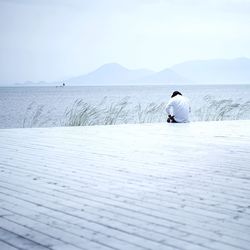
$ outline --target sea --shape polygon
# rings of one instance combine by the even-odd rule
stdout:
[[[89,125],[115,124],[128,123],[153,122],[166,122],[165,106],[169,99],[173,91],[177,90],[190,99],[192,111],[190,121],[250,119],[250,84],[248,85],[185,85],[129,86],[69,86],[61,87],[57,86],[21,87],[0,87],[0,129],[12,128],[66,126]]]

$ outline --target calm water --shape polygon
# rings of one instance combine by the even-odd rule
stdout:
[[[250,102],[250,85],[234,85],[176,86],[113,86],[97,87],[99,86],[87,87],[88,86],[58,88],[54,87],[0,87],[0,128],[32,127],[53,126],[64,126],[65,110],[70,108],[76,100],[81,99],[85,102],[92,105],[99,105],[105,97],[105,104],[119,102],[122,98],[127,97],[129,102],[128,109],[131,114],[133,111],[133,107],[140,104],[144,107],[151,103],[159,104],[167,102],[171,94],[174,90],[178,90],[191,99],[192,111],[192,120],[203,120],[201,113],[208,112],[216,112],[213,108],[215,104],[222,100],[231,100],[231,109],[242,107],[243,114],[238,119],[250,119],[248,102]],[[232,112],[231,119],[236,119]],[[226,119],[230,119],[230,115]]]

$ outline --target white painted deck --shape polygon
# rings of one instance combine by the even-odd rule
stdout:
[[[104,250],[144,250],[148,249],[161,250],[179,249],[202,250],[223,250],[250,249],[250,121],[231,121],[182,124],[156,124],[109,126],[27,129],[0,129],[0,250],[24,249],[31,250],[76,250],[80,249],[93,250],[99,249]]]

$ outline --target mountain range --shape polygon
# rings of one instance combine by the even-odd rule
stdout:
[[[189,81],[174,71],[170,69],[166,69],[159,72],[155,72],[151,70],[145,69],[130,70],[116,63],[109,63],[111,64],[106,64],[102,66],[96,70],[87,74],[72,78],[65,81],[71,85],[115,85],[138,84],[153,84],[174,83],[187,83],[191,81]]]
[[[128,69],[119,64],[115,63],[106,64],[95,70],[87,74],[82,75],[67,79],[65,79],[59,83],[57,82],[48,83],[44,82],[35,83],[28,81],[24,83],[20,83],[15,85],[36,85],[34,86],[43,85],[57,85],[62,86],[62,82],[68,85],[118,85],[159,84],[250,84],[250,59],[243,57],[244,58],[228,59],[198,60],[184,62],[165,69],[161,71],[157,72],[147,69]]]
[[[130,70],[116,63],[106,64],[94,71],[87,74],[65,80],[66,83],[72,85],[112,85],[119,84],[117,85],[136,84],[250,84],[250,59],[246,58],[237,58],[232,60],[226,59],[202,60],[189,61],[172,66],[159,72],[155,72],[151,70],[145,69]]]
[[[171,69],[181,75],[185,77],[195,83],[216,84],[249,84],[250,82],[250,59],[246,58],[238,58],[229,60],[224,59],[208,60],[203,60],[191,61],[175,65]]]

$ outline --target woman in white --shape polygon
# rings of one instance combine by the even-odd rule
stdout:
[[[168,103],[166,107],[166,111],[168,115],[168,117],[167,122],[172,123],[184,123],[189,122],[189,114],[191,111],[190,102],[188,98],[183,96],[182,95],[179,91],[174,91],[169,102]]]

